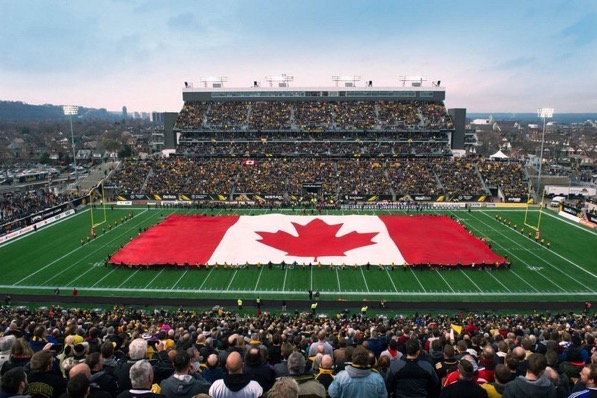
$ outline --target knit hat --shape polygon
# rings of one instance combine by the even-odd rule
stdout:
[[[72,352],[74,360],[80,360],[85,358],[87,351],[87,347],[82,343],[73,346]]]

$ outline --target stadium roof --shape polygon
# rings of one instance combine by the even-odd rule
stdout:
[[[183,89],[183,101],[190,101],[260,100],[319,100],[323,99],[338,100],[377,100],[381,99],[394,100],[408,100],[441,101],[445,100],[445,88],[433,86],[429,87],[414,87],[410,86],[398,87],[294,87],[259,87],[241,88],[207,87],[199,88],[188,86]]]

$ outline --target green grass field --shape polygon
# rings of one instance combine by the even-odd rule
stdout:
[[[250,267],[246,269],[139,270],[105,267],[104,260],[138,233],[140,228],[153,225],[168,215],[177,212],[181,214],[202,213],[207,211],[117,207],[106,210],[107,222],[97,227],[97,238],[82,246],[80,240],[89,234],[91,223],[90,211],[86,210],[0,247],[0,292],[51,294],[57,286],[65,293],[76,287],[82,296],[142,296],[146,297],[249,298],[260,296],[265,299],[307,299],[307,289],[320,290],[322,300],[386,299],[393,301],[459,302],[480,301],[581,301],[597,299],[597,232],[560,217],[551,211],[544,211],[541,218],[542,237],[551,244],[551,249],[528,238],[528,226],[523,235],[519,231],[525,220],[525,209],[482,209],[445,211],[455,216],[474,234],[491,240],[493,250],[508,257],[513,264],[511,270],[483,271],[478,269],[446,270],[402,270],[400,266],[393,272],[387,269],[330,270],[326,267],[312,270]],[[539,210],[529,210],[527,217],[530,224],[537,224]],[[103,213],[97,209],[93,211],[95,223],[104,218]],[[517,230],[496,219],[496,215],[517,225]],[[131,212],[135,215],[131,220],[121,223],[120,218]],[[119,225],[108,230],[107,223],[113,224],[116,219]],[[256,210],[243,210],[242,214],[257,214]],[[326,214],[343,214],[335,211]]]

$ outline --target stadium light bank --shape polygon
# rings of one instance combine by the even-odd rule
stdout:
[[[64,105],[63,108],[64,115],[69,116],[70,124],[71,135],[71,139],[73,154],[73,166],[75,174],[75,186],[78,179],[78,173],[76,159],[76,154],[74,136],[72,120],[72,116],[78,115],[78,106],[72,105]]]
[[[543,119],[543,124],[541,144],[539,164],[538,172],[537,185],[537,195],[540,195],[541,179],[543,159],[544,150],[544,146],[546,126],[546,119],[553,117],[554,112],[554,108],[539,108],[537,111],[538,117]]]

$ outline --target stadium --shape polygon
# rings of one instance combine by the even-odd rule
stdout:
[[[296,391],[308,384],[319,392],[307,396],[361,396],[365,393],[336,395],[342,378],[353,368],[377,378],[378,397],[401,396],[411,375],[400,370],[403,363],[416,362],[425,372],[421,396],[438,396],[464,380],[479,391],[533,376],[539,360],[550,361],[553,383],[541,375],[546,390],[560,389],[562,396],[583,385],[580,372],[597,368],[584,364],[597,359],[591,302],[597,298],[597,203],[588,188],[553,198],[554,207],[547,207],[549,191],[524,163],[472,156],[464,127],[466,110],[445,108],[445,91],[438,82],[427,88],[417,80],[398,88],[354,87],[291,89],[286,79],[274,88],[226,89],[219,83],[198,90],[186,82],[181,112],[164,115],[164,130],[159,133],[163,150],[152,156],[103,162],[78,179],[65,191],[22,197],[5,195],[0,243],[2,310],[2,390],[19,371],[26,379],[15,392],[40,388],[73,391],[79,382],[92,386],[87,391],[121,397],[153,391],[175,398],[184,390],[213,394],[232,379],[234,361],[238,362],[237,376],[260,397],[295,379]],[[44,183],[47,172],[24,177]],[[19,364],[32,367],[27,377]],[[22,345],[32,348],[16,355]]]
[[[353,81],[331,88],[290,88],[287,76],[274,87],[262,87],[257,81],[250,89],[228,89],[219,81],[198,89],[187,83],[183,91],[184,106],[178,114],[166,114],[162,143],[168,155],[110,163],[81,182],[86,194],[4,225],[2,261],[6,266],[1,289],[15,297],[25,292],[30,300],[48,300],[56,289],[79,292],[76,297],[52,297],[70,301],[150,303],[157,297],[172,301],[194,299],[233,305],[238,298],[279,300],[281,296],[307,308],[306,291],[318,291],[329,308],[369,301],[393,301],[400,307],[509,308],[513,305],[531,308],[579,308],[595,298],[595,242],[595,206],[592,202],[564,203],[557,213],[543,208],[544,197],[522,163],[466,156],[465,109],[445,109],[445,89],[436,81],[429,88],[419,79],[404,80],[402,87],[356,87]]]

